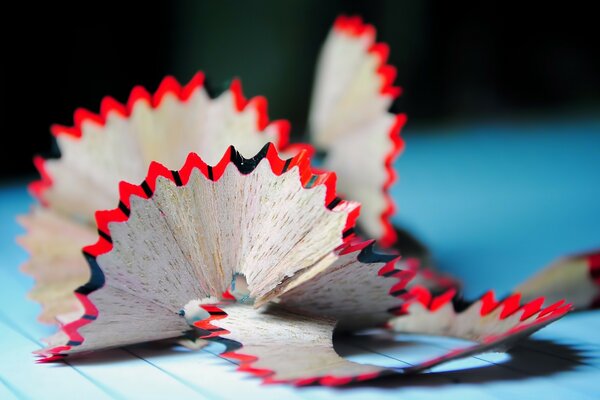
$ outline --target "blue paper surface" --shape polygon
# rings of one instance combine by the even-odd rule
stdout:
[[[520,282],[558,257],[600,248],[600,120],[595,120],[547,122],[543,124],[521,123],[461,127],[424,132],[406,138],[406,150],[397,163],[399,181],[391,190],[399,208],[394,221],[406,227],[430,247],[438,265],[462,279],[467,297],[479,296],[492,285],[502,295]]]
[[[14,237],[22,231],[15,222],[16,215],[27,211],[33,202],[27,194],[24,183],[0,185],[0,399],[24,398],[99,399],[111,398],[262,399],[518,399],[600,399],[600,311],[584,312],[571,315],[533,335],[536,340],[525,341],[510,354],[484,354],[438,367],[432,373],[410,378],[402,377],[355,387],[338,389],[315,387],[299,389],[280,385],[262,386],[256,378],[235,371],[235,365],[215,355],[223,350],[216,344],[198,352],[172,350],[143,346],[112,350],[90,359],[71,360],[68,364],[36,364],[30,352],[41,347],[39,339],[52,333],[52,328],[36,323],[39,306],[24,297],[34,282],[17,271],[28,255],[15,244]],[[429,245],[439,265],[461,277],[466,284],[466,294],[473,296],[493,287],[503,293],[557,256],[600,246],[600,122],[585,121],[575,123],[457,128],[439,135],[428,132],[406,137],[407,150],[398,163],[400,181],[393,191],[399,205],[398,221],[415,233]],[[407,347],[370,340],[351,339],[335,346],[356,361],[401,366],[416,360],[422,352],[430,353],[432,347]],[[438,341],[432,346],[448,346],[450,342]]]

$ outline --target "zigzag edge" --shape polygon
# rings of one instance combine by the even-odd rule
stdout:
[[[572,310],[572,306],[563,300],[542,309],[544,299],[540,298],[524,304],[520,304],[520,294],[514,294],[500,301],[495,300],[493,291],[489,291],[479,299],[483,302],[479,313],[483,318],[502,306],[498,319],[505,319],[519,311],[523,311],[519,321],[524,321],[534,315],[538,314],[534,320],[529,323],[514,327],[501,334],[488,336],[481,342],[470,347],[453,350],[444,355],[418,365],[414,369],[408,368],[397,371],[393,369],[388,369],[377,372],[355,376],[335,376],[331,375],[311,377],[292,380],[277,380],[269,377],[277,373],[273,370],[251,367],[259,358],[253,355],[245,354],[237,350],[231,350],[221,354],[222,357],[235,360],[239,363],[238,371],[246,372],[263,379],[263,384],[278,384],[285,383],[300,386],[314,385],[337,386],[366,381],[393,374],[398,372],[405,373],[415,373],[427,368],[427,364],[436,365],[440,359],[449,358],[474,352],[481,347],[491,347],[509,337],[541,325],[545,325],[560,318]],[[370,262],[374,262],[373,257],[381,257],[382,262],[388,261],[380,270],[378,274],[383,277],[394,277],[400,280],[390,291],[390,295],[403,299],[406,303],[402,306],[388,310],[392,313],[402,315],[406,313],[409,305],[418,302],[432,312],[457,299],[457,289],[451,289],[438,296],[434,296],[424,287],[416,286],[407,291],[403,288],[412,278],[409,271],[396,270],[394,265],[398,257],[374,253],[373,248],[374,241],[367,241],[356,244],[347,244],[340,250],[340,254],[361,250],[357,258],[366,257]],[[211,314],[211,318],[196,323],[197,327],[209,333],[203,338],[214,338],[231,333],[211,323],[216,320],[226,318],[226,312],[214,305],[203,307]],[[239,343],[242,350],[244,343]]]
[[[523,312],[518,321],[524,321],[539,312],[538,318],[542,318],[550,314],[557,312],[569,312],[572,308],[571,304],[566,304],[565,299],[543,308],[544,300],[543,296],[523,304],[520,301],[521,293],[514,293],[501,300],[496,300],[494,291],[490,290],[485,293],[475,301],[481,301],[481,307],[479,311],[481,317],[485,317],[495,311],[500,307],[501,311],[498,318],[502,320],[507,318],[520,311]],[[433,296],[431,292],[425,287],[421,286],[414,286],[408,290],[404,296],[405,302],[398,315],[404,315],[409,313],[409,309],[412,304],[417,302],[433,313],[447,304],[452,303],[455,312],[460,313],[466,308],[464,303],[458,298],[456,289],[450,289],[437,296]],[[469,306],[474,303],[465,303]]]
[[[387,64],[390,50],[388,44],[376,41],[377,30],[373,25],[364,23],[361,17],[341,15],[334,21],[334,31],[352,38],[366,38],[373,43],[366,52],[376,55],[379,59],[379,64],[377,68],[377,73],[381,79],[380,94],[395,99],[401,95],[403,89],[393,85],[397,72],[394,66]],[[389,193],[389,189],[398,178],[392,164],[404,149],[405,144],[400,135],[401,130],[407,120],[407,116],[401,113],[395,115],[395,120],[389,131],[388,135],[391,142],[391,148],[384,158],[384,164],[387,177],[382,189],[385,201],[385,208],[379,218],[384,229],[384,233],[378,241],[380,245],[385,248],[392,246],[397,241],[397,235],[390,220],[395,211],[395,204]]]
[[[258,356],[243,353],[243,342],[237,342],[230,339],[225,339],[239,344],[238,349],[226,351],[219,356],[239,362],[237,371],[247,372],[262,379],[263,384],[292,384],[296,386],[321,385],[326,386],[338,386],[371,380],[390,373],[390,371],[386,370],[354,376],[343,376],[327,375],[288,380],[278,380],[270,377],[277,372],[266,368],[254,368],[252,365],[259,360]],[[414,276],[414,271],[396,269],[395,265],[400,256],[396,255],[381,254],[374,251],[375,241],[370,240],[361,242],[356,241],[343,244],[336,251],[341,255],[358,252],[357,260],[363,263],[385,263],[378,271],[378,276],[385,278],[393,278],[399,281],[391,287],[388,294],[396,298],[403,299],[407,293],[405,287]],[[228,314],[217,305],[202,306],[211,316],[207,319],[197,322],[193,325],[207,333],[202,338],[206,339],[217,338],[230,333],[229,331],[214,325],[213,321],[225,318]],[[393,314],[401,307],[395,307],[387,311]]]
[[[348,213],[342,235],[344,244],[351,242],[355,237],[354,228],[359,213],[360,205],[342,199],[336,196],[335,187],[336,178],[335,173],[329,172],[314,174],[307,151],[303,150],[295,156],[286,160],[280,159],[274,143],[267,143],[255,157],[246,159],[231,146],[227,150],[220,161],[214,166],[209,166],[195,153],[190,153],[180,170],[170,170],[156,161],[150,164],[146,178],[139,186],[122,181],[119,186],[120,197],[118,207],[112,210],[95,212],[99,237],[96,243],[83,248],[83,253],[90,267],[91,278],[87,283],[75,290],[75,295],[84,308],[83,316],[79,319],[62,326],[61,330],[69,339],[66,345],[53,347],[47,350],[34,352],[42,357],[38,362],[47,362],[61,359],[68,355],[61,353],[83,343],[84,339],[78,332],[79,328],[90,323],[98,317],[98,310],[87,296],[105,284],[105,277],[97,262],[97,257],[111,251],[113,246],[109,227],[109,223],[126,221],[130,214],[130,197],[135,196],[145,199],[151,198],[155,190],[158,177],[166,178],[178,186],[184,186],[188,183],[193,171],[198,169],[206,179],[213,181],[219,181],[229,163],[233,163],[241,174],[250,174],[263,159],[267,159],[273,173],[279,176],[295,167],[299,169],[300,180],[303,188],[308,189],[322,185],[326,186],[325,205],[331,211],[344,209],[351,205],[355,206]]]
[[[181,102],[186,102],[195,91],[205,87],[205,74],[201,71],[196,73],[184,87],[172,76],[167,76],[162,80],[154,94],[150,94],[143,86],[135,86],[131,91],[126,104],[121,103],[110,96],[106,96],[102,99],[99,114],[83,108],[76,109],[73,116],[74,125],[70,127],[57,124],[52,125],[50,131],[56,138],[64,135],[79,140],[82,136],[82,125],[89,121],[101,126],[105,126],[108,115],[113,112],[128,119],[138,101],[145,101],[154,109],[158,108],[165,97],[170,94],[175,96]],[[275,126],[278,138],[276,144],[279,150],[293,150],[297,151],[306,150],[312,155],[314,151],[310,145],[304,143],[298,144],[289,144],[290,128],[289,120],[281,120],[269,121],[268,112],[268,102],[264,96],[256,96],[248,100],[243,93],[240,79],[233,79],[228,90],[232,92],[235,108],[240,114],[248,108],[253,108],[257,115],[257,128],[260,133],[270,126]],[[53,184],[53,180],[45,165],[47,160],[40,156],[35,156],[33,162],[40,175],[40,179],[31,183],[28,188],[31,194],[43,205],[48,205],[43,195]]]
[[[509,343],[511,337],[516,337],[520,334],[530,334],[552,322],[559,319],[573,310],[572,304],[565,304],[565,300],[561,300],[542,309],[545,298],[541,297],[524,304],[520,303],[521,294],[515,293],[499,301],[495,300],[494,292],[490,290],[477,299],[481,301],[479,313],[482,319],[500,308],[498,320],[503,320],[522,310],[519,320],[519,324],[500,334],[490,334],[471,346],[451,350],[440,356],[404,369],[402,373],[417,373],[430,368],[440,363],[451,359],[464,357],[490,349],[496,348],[504,343]],[[456,291],[451,289],[438,296],[433,296],[427,288],[416,285],[405,294],[407,301],[401,315],[408,313],[411,304],[419,303],[433,313],[445,305],[451,303],[455,313],[459,314],[474,303],[462,302],[456,295]],[[528,323],[520,324],[536,314],[535,318]]]

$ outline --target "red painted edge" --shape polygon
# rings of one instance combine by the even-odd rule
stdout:
[[[481,304],[480,314],[482,318],[500,307],[502,307],[497,319],[502,320],[522,310],[519,320],[519,324],[498,335],[488,335],[480,343],[489,344],[501,340],[537,325],[545,324],[561,317],[572,310],[572,306],[561,301],[542,309],[544,298],[539,298],[524,304],[520,305],[520,294],[516,293],[499,302],[494,299],[494,293],[490,291],[481,297]],[[239,362],[238,370],[247,372],[263,379],[263,384],[272,384],[287,383],[299,386],[303,386],[316,384],[328,386],[334,386],[374,379],[382,375],[382,371],[356,376],[336,376],[330,375],[309,377],[292,380],[278,380],[270,377],[275,375],[275,371],[263,368],[259,369],[251,366],[260,358],[256,356],[235,352],[221,354],[226,358],[233,359]],[[456,289],[452,288],[438,296],[433,296],[427,288],[420,286],[414,286],[407,292],[397,297],[403,298],[406,302],[401,308],[408,314],[410,305],[418,302],[434,313],[453,300],[457,293]],[[344,245],[338,249],[340,255],[361,251],[375,241],[357,242],[355,241]],[[392,276],[398,278],[403,271],[398,270],[398,274],[389,275],[394,269],[397,258],[390,261],[379,270],[379,275],[388,277]],[[466,349],[456,349],[441,357],[450,356],[454,353],[461,353]],[[536,316],[532,321],[520,324],[533,316]],[[390,290],[390,294],[396,290],[395,287]],[[429,361],[435,364],[437,358]],[[225,330],[222,334],[229,333]],[[412,278],[408,278],[407,282]]]
[[[273,384],[292,384],[296,386],[304,386],[316,384],[327,386],[337,386],[347,384],[353,382],[360,382],[376,378],[382,374],[380,372],[368,373],[355,376],[339,376],[329,375],[309,377],[297,379],[280,380],[273,378],[277,371],[266,368],[257,368],[252,365],[260,358],[254,355],[243,353],[243,347],[239,350],[226,352],[220,354],[221,357],[235,361],[238,365],[237,370],[251,374],[262,379],[262,383],[266,385]],[[208,332],[207,334],[200,337],[205,339],[209,338],[213,338],[229,334],[230,332],[212,324],[212,321],[228,317],[225,311],[219,308],[218,305],[210,305],[213,311],[226,314],[215,317],[212,315],[208,319],[195,323],[196,326]]]
[[[368,46],[367,52],[378,58],[378,64],[376,68],[376,72],[380,77],[381,81],[380,94],[384,96],[388,96],[394,99],[400,95],[402,91],[401,87],[392,86],[396,77],[396,67],[387,64],[389,53],[389,46],[385,43],[375,42],[377,34],[375,27],[373,25],[364,23],[361,17],[357,16],[351,16],[341,15],[335,20],[333,29],[336,33],[359,40],[364,40]]]
[[[321,185],[326,186],[325,207],[336,197],[335,188],[335,174],[328,172],[321,174],[314,174],[306,151],[301,152],[291,158],[287,170],[283,171],[286,162],[280,158],[274,144],[268,143],[265,157],[268,161],[274,174],[279,176],[297,166],[300,173],[300,178],[304,188],[312,180],[311,188]],[[112,210],[96,212],[96,218],[98,229],[104,233],[98,237],[97,243],[83,247],[83,252],[94,257],[110,252],[113,246],[110,237],[110,223],[126,221],[130,216],[118,207]],[[147,177],[143,183],[139,185],[122,182],[120,186],[120,202],[129,208],[131,196],[136,196],[146,199],[150,197],[142,187],[147,184],[153,195],[158,177],[162,177],[176,183],[174,173],[159,163],[153,162],[149,167]],[[65,325],[60,329],[68,336],[69,341],[82,342],[84,338],[77,332],[80,327],[93,321],[99,313],[87,296],[76,293],[85,310],[85,315],[80,319]],[[208,179],[209,171],[208,167],[196,153],[190,153],[178,174],[182,184],[186,186],[193,171],[198,170]],[[341,200],[330,212],[337,212],[344,211],[348,213],[344,232],[353,228],[359,209],[358,203]],[[212,168],[213,180],[218,181],[222,175],[227,165],[232,162],[232,156],[235,152],[234,147],[229,147],[219,162]],[[46,358],[41,361],[51,361],[72,347],[59,346],[36,353]],[[343,243],[349,243],[354,240],[354,235],[350,234],[343,238]]]
[[[48,188],[52,186],[53,182],[52,178],[48,172],[46,166],[46,161],[43,157],[39,156],[35,156],[33,160],[34,165],[40,175],[40,179],[29,184],[28,189],[31,195],[35,198],[45,207],[49,205],[43,196],[43,194]]]
[[[128,101],[124,105],[108,95],[102,99],[99,114],[82,108],[77,109],[74,113],[74,123],[72,127],[55,124],[51,126],[50,131],[55,137],[66,136],[78,141],[82,136],[82,124],[87,123],[93,123],[101,126],[105,126],[108,115],[114,112],[124,118],[129,118],[135,106],[140,102],[146,102],[153,108],[158,108],[166,96],[170,95],[175,96],[178,101],[182,103],[188,101],[194,92],[203,88],[206,76],[200,71],[195,74],[184,87],[173,76],[167,76],[162,80],[154,94],[150,94],[143,86],[135,86],[130,93]],[[254,109],[257,115],[257,129],[261,132],[268,128],[274,130],[277,135],[276,145],[279,150],[285,150],[289,147],[290,126],[289,122],[285,120],[270,121],[267,110],[268,106],[267,101],[264,97],[258,96],[248,100],[244,97],[240,79],[234,79],[229,89],[231,91],[236,111],[241,113],[248,109]],[[52,178],[45,167],[46,160],[39,156],[34,158],[34,164],[42,178],[29,184],[29,192],[45,206],[44,192],[52,186]],[[302,144],[300,148],[313,149],[309,144]]]
[[[352,16],[340,15],[334,22],[334,32],[359,40],[365,40],[368,46],[367,52],[377,57],[378,61],[376,72],[380,77],[381,81],[380,94],[395,99],[401,94],[401,88],[393,86],[396,75],[396,68],[387,63],[389,55],[389,46],[385,43],[376,42],[376,30],[373,25],[364,23],[360,16]],[[395,210],[395,204],[389,193],[390,186],[396,181],[396,174],[393,168],[393,162],[404,149],[404,142],[400,136],[400,131],[405,124],[407,118],[405,114],[398,114],[389,132],[391,143],[390,149],[384,158],[384,163],[387,177],[382,189],[385,202],[385,208],[380,218],[384,233],[379,240],[379,245],[385,248],[392,246],[398,238],[390,220]]]
[[[397,283],[392,286],[388,292],[390,296],[404,300],[405,292],[404,290],[409,282],[415,277],[415,271],[411,270],[403,270],[396,268],[396,265],[401,256],[397,255],[398,256],[390,256],[383,266],[377,272],[378,276],[385,278],[393,278],[397,280]],[[363,241],[353,240],[339,247],[335,251],[340,255],[344,255],[355,252],[359,252],[369,246],[373,246],[376,240],[371,240]]]
[[[83,337],[79,334],[78,329],[92,322],[98,316],[98,310],[89,299],[87,296],[78,293],[74,293],[76,297],[80,302],[84,309],[83,317],[67,324],[61,327],[61,331],[65,333],[70,341],[63,345],[57,346],[47,351],[39,350],[33,353],[42,358],[37,360],[38,363],[42,363],[51,362],[63,359],[66,355],[62,352],[70,350],[73,346],[68,343],[72,341],[77,342],[83,342]]]
[[[395,212],[395,204],[390,192],[391,185],[397,180],[397,175],[393,166],[393,163],[403,150],[405,145],[404,141],[401,136],[401,131],[407,120],[406,114],[397,114],[394,123],[391,127],[389,133],[389,137],[392,144],[389,151],[384,158],[384,162],[387,178],[383,186],[383,193],[386,205],[385,209],[380,217],[381,222],[384,229],[384,233],[379,242],[381,246],[385,248],[393,245],[397,240],[397,234],[391,222],[391,218]]]
[[[335,386],[344,385],[353,382],[360,382],[376,378],[380,376],[381,372],[368,373],[356,376],[338,376],[330,375],[307,377],[299,379],[285,380],[279,380],[272,377],[277,373],[273,370],[265,368],[257,368],[253,367],[254,363],[259,360],[259,356],[234,351],[221,354],[222,357],[234,360],[238,362],[238,371],[247,372],[262,379],[262,384],[279,384],[283,383],[292,384],[296,386],[303,386],[316,384],[327,386]],[[389,295],[400,298],[402,293],[394,294],[404,288],[409,281],[414,277],[414,273],[410,271],[399,270],[394,267],[400,257],[391,257],[377,273],[383,278],[394,278],[399,280],[390,290]],[[375,240],[362,241],[352,240],[342,245],[335,250],[339,255],[360,252],[369,246],[374,246]],[[213,333],[212,331],[207,337],[212,337],[229,334],[227,330],[220,330]],[[217,329],[209,322],[203,324],[203,329]]]
[[[501,301],[495,301],[494,291],[489,291],[479,298],[481,305],[479,314],[483,318],[500,308],[500,312],[497,316],[498,320],[503,320],[513,315],[518,312],[522,312],[519,318],[519,322],[525,321],[535,315],[535,320],[544,321],[546,317],[551,316],[561,315],[573,309],[572,304],[567,304],[562,300],[553,304],[543,308],[544,298],[541,297],[525,303],[520,303],[521,293],[515,293],[507,297]],[[415,303],[419,303],[432,313],[437,311],[446,304],[450,303],[456,294],[456,290],[452,288],[438,296],[433,296],[427,288],[422,286],[412,286],[405,296],[406,301],[403,311],[409,313],[410,306]]]
[[[587,254],[585,255],[589,270],[589,274],[591,278],[596,285],[600,286],[600,251],[595,253]]]
[[[493,345],[513,336],[536,327],[540,328],[547,324],[560,318],[573,309],[571,305],[567,305],[559,306],[553,305],[544,310],[551,309],[545,314],[541,312],[530,322],[521,323],[499,334],[491,334],[485,337],[477,344],[467,347],[454,349],[443,355],[431,359],[426,362],[419,365],[419,369],[425,369],[429,366],[435,365],[444,360],[464,354],[468,354],[482,345],[487,346]],[[533,301],[538,303],[539,299]],[[520,322],[526,320],[521,318]]]

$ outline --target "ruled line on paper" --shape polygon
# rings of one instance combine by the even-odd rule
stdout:
[[[151,361],[137,354],[131,348],[124,347],[123,350],[128,353],[142,361],[157,369],[163,373],[169,376],[175,380],[197,392],[200,395],[207,399],[213,399],[218,400],[222,399],[222,397],[210,392],[195,385],[193,385],[177,376],[162,368]]]
[[[26,397],[22,394],[13,386],[6,380],[1,376],[0,377],[0,390],[0,398],[6,399],[9,398],[4,396],[12,396],[12,398],[19,399],[25,398]]]
[[[541,378],[546,381],[546,385],[563,392],[570,392],[574,396],[576,394],[588,396],[591,394],[589,390],[583,389],[578,385],[573,383],[567,379],[558,380],[551,378],[554,373],[550,372],[546,377],[543,368],[553,365],[557,365],[557,371],[569,372],[576,366],[586,367],[591,366],[586,363],[565,358],[558,357],[554,354],[550,353],[537,352],[520,346],[514,349],[513,354],[520,354],[521,356],[530,351],[536,353],[532,356],[525,357],[524,360],[529,360],[529,362],[521,363],[514,365],[493,360],[501,353],[493,352],[468,357],[462,360],[466,362],[470,359],[478,360],[489,365],[494,368],[506,371],[528,379],[537,379]],[[474,382],[469,374],[469,370],[463,373],[459,370],[457,370],[459,377],[456,379],[450,377],[444,372],[436,372],[436,373],[454,380],[458,383]],[[438,342],[428,342],[428,345],[445,350],[449,350],[453,347],[443,345]],[[406,363],[406,360],[401,360],[396,356],[380,350],[379,353]],[[373,350],[369,345],[354,344],[367,350]],[[596,365],[591,367],[597,369]]]
[[[112,398],[123,398],[108,387],[96,381],[94,378],[83,372],[78,368],[74,366],[66,360],[62,360],[60,361],[66,365],[74,371],[85,380],[87,381]],[[41,341],[36,339],[31,335],[16,324],[14,323],[6,316],[0,311],[0,323],[2,323],[8,328],[12,330],[32,343],[40,347],[44,345]],[[34,363],[33,358],[30,362]]]
[[[402,359],[396,355],[390,354],[389,350],[393,350],[393,348],[391,349],[384,350],[372,348],[368,345],[361,345],[359,346],[355,346],[367,353],[377,354],[383,357],[388,357],[405,364],[410,364],[410,362]],[[25,334],[22,329],[15,325],[13,325],[13,329],[21,336],[26,337],[31,342],[37,345],[39,342],[31,337],[31,335]],[[210,369],[210,366],[204,366],[204,360],[200,360],[203,362],[198,362],[197,365],[198,368],[205,368]],[[231,370],[230,372],[223,374],[225,378],[230,378],[232,375],[229,374],[239,374]],[[512,386],[510,381],[507,386],[503,387],[503,392],[509,392],[509,388]],[[218,356],[218,352],[216,352],[209,350],[203,350],[207,353],[213,355]],[[301,398],[311,398],[308,396],[304,397],[302,389],[296,393],[299,393]],[[148,359],[142,355],[140,355],[136,358],[146,360]],[[585,394],[589,395],[590,394],[582,390],[580,393]],[[482,391],[486,387],[484,383],[481,387]],[[137,353],[139,349],[136,349],[132,352]],[[497,366],[503,368],[503,365],[500,364]],[[232,362],[226,359],[228,364]],[[2,316],[5,321],[6,321],[6,317]],[[111,394],[112,397],[117,397],[113,394]],[[352,345],[347,343],[344,345]],[[176,353],[174,357],[178,356]],[[153,363],[154,361],[148,360]],[[550,354],[549,357],[553,357]],[[548,381],[545,378],[544,381]],[[523,382],[519,382],[520,385]],[[488,394],[493,394],[493,392]]]
[[[589,363],[578,363],[576,357],[561,357],[554,347],[530,348],[530,344],[526,342],[515,349],[515,353],[521,357],[531,356],[531,363],[517,364],[518,367],[540,372],[544,365],[535,365],[539,360],[559,358],[561,363],[569,360],[573,365],[590,366],[594,368],[579,368],[575,371],[568,371],[564,373],[529,375],[515,372],[500,365],[487,368],[486,378],[480,384],[476,373],[464,372],[459,371],[450,375],[462,378],[461,384],[453,385],[445,385],[432,390],[416,388],[408,386],[387,392],[388,397],[429,399],[450,398],[466,398],[455,395],[463,390],[475,389],[480,392],[490,393],[497,397],[509,399],[526,397],[532,393],[540,398],[559,398],[568,391],[556,390],[552,383],[572,386],[580,384],[581,392],[588,398],[600,398],[599,388],[594,387],[600,377],[597,371],[598,365],[598,356]],[[31,286],[31,278],[22,276],[17,270],[17,265],[25,258],[23,250],[15,251],[16,245],[11,244],[1,247],[7,251],[0,252],[2,259],[0,265],[0,299],[3,305],[11,305],[6,316],[29,335],[36,336],[44,329],[36,328],[35,315],[36,309],[30,301],[25,300],[26,292]],[[569,316],[564,320],[550,326],[535,335],[540,338],[583,348],[591,348],[592,354],[600,349],[597,334],[599,326],[589,322],[600,321],[599,314],[594,314],[590,317],[586,317],[582,314]],[[6,367],[16,369],[16,373],[35,370],[36,372],[25,385],[42,385],[44,375],[52,374],[70,377],[76,373],[73,367],[45,369],[35,365],[24,338],[17,343],[23,349],[14,349],[13,359],[18,361],[27,360],[27,366],[21,372],[15,364]],[[235,372],[229,365],[219,361],[211,363],[209,358],[196,361],[196,367],[202,373],[207,370],[209,380],[213,378],[236,382],[238,378],[253,383],[257,391],[262,389],[267,396],[275,390],[271,387],[262,388],[254,384],[257,380],[242,373]],[[191,382],[187,368],[192,365],[192,356],[185,365],[184,357],[152,356],[152,352],[136,348],[135,352],[147,356],[150,361],[163,367],[168,359],[169,372]],[[325,389],[314,392],[304,389],[295,391],[308,399],[312,397],[305,393],[319,393],[314,398],[335,399],[340,400],[349,397],[360,399],[381,394],[377,389],[370,391],[363,389],[351,389],[341,391]],[[0,195],[0,200],[6,207],[0,207],[0,211],[6,216],[3,221],[13,220],[15,205],[6,203],[6,195],[13,196],[10,192],[2,191]],[[1,227],[3,243],[12,243],[12,239],[17,231],[8,223]],[[159,393],[166,397],[171,393],[176,383],[173,381]],[[84,368],[91,377],[101,379],[105,376],[96,377],[97,371],[88,365]],[[16,389],[23,388],[25,380],[6,380],[9,385],[17,383]],[[394,348],[386,349],[378,349],[380,357],[389,357],[389,352],[394,352]],[[81,382],[85,382],[92,393],[92,383],[79,377]],[[243,398],[246,386],[240,386],[239,395]],[[135,397],[135,392],[122,392],[124,396]],[[570,391],[565,398],[580,398]],[[420,380],[433,381],[433,376],[426,377],[422,375]],[[107,369],[123,367],[118,365],[106,364]],[[550,357],[543,358],[534,353],[545,354]],[[0,398],[5,399],[2,395],[2,386],[0,383]],[[396,359],[400,359],[400,352],[396,350]],[[479,361],[472,357],[467,363]],[[18,397],[30,397],[28,392]],[[103,379],[110,386],[111,380]],[[211,385],[201,381],[199,385]],[[369,350],[365,349],[363,354],[369,354]],[[221,358],[229,363],[236,364],[229,360]],[[206,352],[218,356],[217,352]],[[11,345],[18,345],[15,340]],[[19,208],[24,203],[20,201]],[[372,387],[378,387],[375,382]],[[91,398],[101,396],[97,394]],[[17,334],[10,336],[16,338]]]
[[[296,389],[292,386],[284,385],[276,385],[280,388],[284,388],[288,391],[283,398],[288,398],[291,396],[301,399],[311,400],[315,397],[310,394],[305,393],[305,390],[300,390]],[[227,358],[223,357],[220,352],[211,350],[209,346],[201,349],[202,352],[222,361],[224,361],[228,364],[237,367],[239,364],[232,360]],[[242,374],[237,377],[245,376],[251,379],[257,379],[249,375],[241,373],[231,369],[231,373],[236,374]]]

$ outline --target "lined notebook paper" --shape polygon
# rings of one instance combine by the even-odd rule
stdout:
[[[156,346],[137,346],[103,352],[88,359],[71,360],[65,364],[36,364],[30,352],[42,346],[38,339],[51,333],[53,329],[37,323],[38,305],[24,298],[33,282],[17,270],[27,255],[14,242],[14,238],[21,230],[14,221],[15,215],[25,212],[31,203],[23,183],[2,186],[0,192],[0,301],[0,399],[23,398],[159,398],[220,399],[235,398],[291,399],[376,398],[428,399],[451,398],[470,399],[539,398],[543,399],[562,398],[592,399],[600,397],[600,336],[600,311],[573,314],[539,332],[521,344],[510,354],[483,354],[438,367],[432,373],[409,377],[399,377],[342,389],[313,387],[298,389],[282,386],[262,386],[256,378],[235,371],[235,364],[217,356],[222,349],[218,343],[198,351]],[[426,162],[434,179],[436,170],[451,174],[442,154],[454,154],[455,158],[472,162],[471,167],[485,165],[486,156],[468,154],[468,144],[478,140],[496,154],[514,151],[517,157],[505,162],[508,169],[511,163],[531,162],[528,150],[535,148],[558,149],[560,134],[521,139],[513,132],[506,145],[506,134],[484,138],[473,132],[462,137],[431,139],[416,138],[410,152],[401,160],[403,175],[399,196],[403,222],[421,228],[427,220],[426,213],[415,208],[415,202],[429,193],[433,196],[433,188],[419,188],[411,171]],[[336,350],[354,361],[391,366],[405,366],[452,345],[454,339],[428,341],[424,339],[397,336],[384,338],[344,338],[336,342]],[[591,237],[587,225],[573,226],[585,212],[592,220],[600,215],[591,201],[584,200],[578,203],[588,210],[571,206],[579,198],[593,189],[583,184],[594,176],[577,163],[561,164],[561,171],[544,170],[549,176],[569,178],[569,172],[574,175],[566,194],[549,202],[552,207],[562,205],[571,210],[569,234],[562,246],[547,233],[542,244],[531,238],[531,246],[540,256],[550,259],[556,255],[543,252],[545,245],[560,253],[578,250],[573,243],[585,246],[600,242],[599,236]],[[568,149],[579,158],[592,154],[586,135],[571,134]],[[439,239],[441,227],[453,221],[448,217],[434,228],[422,232],[431,243]],[[469,181],[476,188],[478,175],[455,180],[453,190],[460,191],[460,184],[473,196],[466,186]],[[466,262],[456,268],[460,273],[476,267],[475,254],[467,254]],[[467,289],[478,293],[476,275],[469,275]],[[545,195],[526,192],[524,208],[531,207],[531,200]],[[520,176],[516,182],[540,182],[540,177]],[[537,265],[523,271],[516,262],[515,276],[533,271]],[[514,258],[520,262],[529,259],[517,253]],[[471,198],[474,204],[483,199]],[[467,226],[469,236],[474,227]],[[496,232],[496,236],[502,239],[503,234]],[[449,248],[447,243],[441,253]]]

